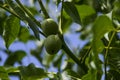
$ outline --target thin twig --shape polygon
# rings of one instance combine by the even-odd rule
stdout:
[[[62,34],[62,30],[61,27],[62,29],[63,19],[63,4],[64,0],[62,0],[61,11],[60,15],[59,28],[59,33]]]
[[[27,14],[40,28],[41,26],[40,22],[37,21],[28,9],[24,7],[20,1],[19,0],[15,0],[19,5]]]
[[[105,69],[105,80],[107,80],[107,58],[109,49],[114,36],[115,36],[115,32],[116,34],[115,30],[112,34],[112,35],[108,44],[106,49],[105,56],[105,65],[104,63]]]
[[[44,14],[46,19],[49,18],[50,18],[49,15],[46,10],[41,0],[38,0],[40,6],[42,11],[43,11],[43,15]]]
[[[12,11],[8,8],[2,5],[0,5],[0,7],[7,11],[18,18],[21,19],[16,13]]]
[[[80,63],[84,63],[85,60],[88,55],[91,51],[91,47],[92,49],[91,45],[89,48],[83,57],[83,58],[80,59]]]

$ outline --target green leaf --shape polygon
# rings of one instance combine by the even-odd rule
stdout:
[[[3,26],[0,26],[0,35],[4,34],[3,33]],[[2,25],[1,22],[0,25]]]
[[[42,60],[42,62],[45,66],[49,67],[51,62],[53,61],[56,55],[50,55],[46,53],[45,55],[44,53],[44,56]]]
[[[97,71],[95,70],[90,70],[89,69],[88,74],[84,75],[82,78],[82,80],[99,80],[101,79],[97,79]]]
[[[39,40],[40,40],[39,35],[39,29],[38,29],[36,24],[34,23],[36,22],[34,22],[29,18],[25,15],[25,13],[21,8],[14,4],[15,3],[11,0],[7,0],[8,3],[17,14],[17,16],[18,14],[20,18],[27,21],[28,23],[28,24],[34,33],[35,37]]]
[[[111,79],[115,80],[119,80],[120,78],[120,72],[118,71],[113,70],[109,70],[108,74],[107,75],[107,80],[113,80]]]
[[[0,80],[10,80],[7,72],[5,68],[1,66],[0,67]]]
[[[42,58],[43,60],[42,56],[40,56],[42,53],[44,45],[44,42],[41,41],[41,45],[40,43],[38,47],[37,45],[37,48],[31,50],[31,56],[32,54],[35,58],[36,56],[36,60],[37,58],[39,62],[42,63]]]
[[[0,4],[4,5],[2,4],[5,3],[1,0],[0,0]]]
[[[19,71],[18,67],[9,67],[6,69],[7,73],[14,73],[12,72],[17,73],[19,72]]]
[[[4,38],[6,47],[7,49],[14,40],[15,40],[18,35],[20,27],[20,20],[16,17],[12,15],[10,16],[9,17],[6,22],[5,25],[5,31]]]
[[[118,20],[120,23],[120,1],[116,1],[114,4],[114,7],[112,13],[112,18]]]
[[[37,9],[35,8],[37,7],[31,7],[25,6],[32,14],[33,15],[37,15],[38,14],[39,16],[39,13]]]
[[[62,59],[64,54],[63,53],[58,56],[54,56],[56,57],[56,60],[54,60],[53,65],[54,66],[58,68],[60,68],[62,64],[61,65]]]
[[[4,24],[3,26],[3,21],[0,20],[0,26],[1,24],[0,29],[0,35],[3,35],[3,30]],[[1,18],[0,17],[0,19],[1,19]],[[3,19],[2,18],[2,20],[3,20]]]
[[[20,74],[23,80],[35,80],[47,77],[47,73],[41,68],[37,68],[33,65],[35,64],[33,64],[32,63],[27,66],[28,67],[23,66],[19,67],[20,71]]]
[[[14,63],[22,60],[22,58],[26,56],[26,52],[19,50],[15,52],[10,54],[6,61],[5,60],[5,65],[13,65]]]
[[[91,6],[85,5],[78,5],[80,6],[76,5],[76,7],[80,16],[81,20],[81,21],[84,25],[89,23],[93,21],[94,20],[96,16],[96,12],[95,11]]]
[[[6,15],[4,10],[0,9],[0,35],[3,35],[4,29],[4,23],[7,17],[7,15]]]
[[[69,17],[65,11],[63,11],[63,16],[62,17],[63,19],[61,20],[63,20],[61,28],[62,28],[63,33],[66,33],[64,32],[68,31],[69,28],[72,23],[72,18],[71,20],[70,15]]]
[[[68,69],[69,70],[64,70],[66,71],[62,72],[60,76],[62,77],[60,77],[61,79],[59,80],[81,80],[80,77],[80,75],[73,71]]]
[[[111,45],[110,45],[111,49],[110,48],[107,57],[108,66],[110,67],[110,72],[109,72],[110,74],[109,75],[113,75],[114,78],[116,78],[116,80],[120,78],[117,78],[117,75],[119,75],[120,74],[120,37],[119,37],[119,33],[117,33],[114,35],[113,39],[112,38]],[[112,32],[109,34],[109,37],[111,37],[113,33],[113,32]],[[119,74],[118,73],[119,73]],[[117,75],[116,74],[117,74]],[[112,77],[111,77],[112,78]]]
[[[75,6],[72,2],[67,2],[67,1],[63,3],[63,7],[66,12],[73,20],[74,21],[79,24],[81,24],[81,22],[79,14]]]
[[[20,41],[25,42],[27,42],[29,40],[30,34],[27,28],[25,27],[21,27],[19,33],[18,37]]]
[[[97,39],[93,39],[93,43],[92,44],[93,48],[93,52],[97,55],[99,53],[103,50],[105,46],[104,45],[100,39],[96,40]]]
[[[93,33],[93,46],[92,44],[93,48],[93,52],[98,54],[100,52],[103,50],[104,46],[101,40],[101,38],[104,38],[102,37],[106,34],[105,33],[115,30],[113,26],[112,22],[107,16],[103,15],[98,17],[93,25],[93,29],[92,27]]]

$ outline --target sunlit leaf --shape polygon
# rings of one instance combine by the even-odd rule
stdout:
[[[10,80],[7,72],[5,68],[1,66],[0,67],[0,80]]]
[[[87,24],[91,22],[95,19],[96,15],[96,14],[95,10],[91,7],[87,5],[76,5],[76,7],[80,16],[81,20],[81,21],[83,24]]]
[[[12,15],[10,16],[9,17],[6,22],[5,25],[5,31],[4,38],[6,47],[8,48],[13,41],[15,40],[18,35],[20,27],[20,20],[16,17]]]
[[[29,64],[29,65],[25,67],[26,66],[23,66],[19,67],[20,71],[20,74],[23,80],[35,80],[47,77],[47,73],[41,68],[38,68],[33,65],[35,64]]]
[[[105,34],[106,33],[114,30],[114,28],[112,22],[107,16],[103,15],[98,17],[93,25],[93,29],[92,27],[93,33],[93,51],[94,53],[98,53],[102,51],[104,47],[103,43],[102,43],[101,39]]]
[[[64,2],[63,5],[63,7],[66,12],[73,20],[74,21],[79,24],[81,24],[81,22],[79,14],[75,6],[72,2]]]

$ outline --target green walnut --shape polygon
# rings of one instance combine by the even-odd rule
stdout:
[[[59,35],[52,35],[48,36],[45,40],[45,41],[44,45],[47,52],[47,53],[52,55],[55,54],[61,49],[62,43],[61,39],[57,36]]]
[[[49,18],[47,19],[46,19],[42,22],[41,26],[43,31],[46,36],[48,36],[54,34],[54,35],[58,33],[58,25],[57,24],[53,19]]]

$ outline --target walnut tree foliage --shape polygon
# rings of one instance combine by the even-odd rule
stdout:
[[[3,65],[0,64],[0,80],[10,80],[10,77],[13,76],[17,77],[20,80],[45,80],[43,79],[52,80],[120,80],[120,35],[119,31],[120,27],[120,0],[0,0],[0,39],[4,41],[4,48],[0,48],[0,55],[2,54],[7,55]],[[51,18],[58,24],[59,30],[55,34],[60,38],[61,42],[60,50],[52,55],[49,54],[45,51],[44,42],[50,40],[46,40],[47,36],[42,29],[41,25],[44,20],[49,19],[47,18]],[[69,45],[69,38],[68,40],[64,38],[65,34],[68,32],[72,34],[70,30],[72,23],[77,24],[72,27],[75,27],[79,25],[79,29],[74,31],[74,33],[79,34],[79,40],[87,41],[83,47],[75,49],[76,50],[71,49],[72,45]],[[20,43],[25,45],[31,41],[37,43],[36,48],[29,51],[23,50],[18,50],[14,51],[10,49],[10,46],[14,45],[14,43]],[[24,66],[23,58],[30,55],[35,58],[43,67],[39,67],[33,63],[28,64],[30,65]],[[57,72],[51,72],[48,70],[52,68],[57,69]],[[54,43],[55,48],[49,47],[50,48],[57,49],[57,45]],[[3,58],[0,56],[0,62]],[[58,10],[58,14],[54,13]],[[53,43],[46,42],[51,45]],[[16,62],[19,65],[15,66]],[[50,8],[52,5],[53,9]],[[56,29],[48,28],[54,30]],[[50,30],[45,29],[48,31]],[[55,39],[50,39],[53,40]],[[53,42],[55,41],[50,41]],[[18,47],[20,46],[15,46]]]

